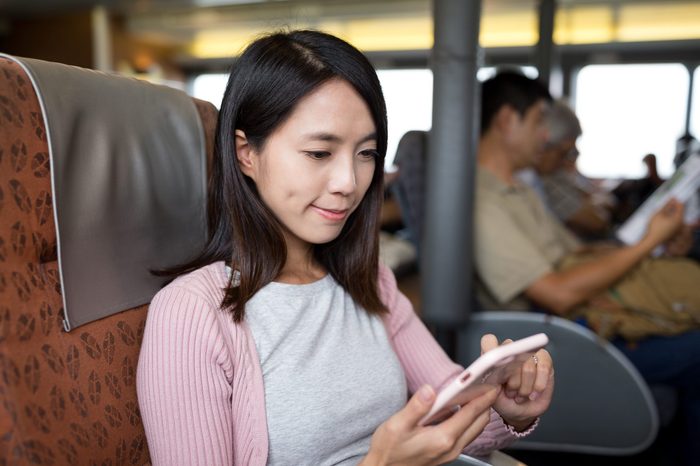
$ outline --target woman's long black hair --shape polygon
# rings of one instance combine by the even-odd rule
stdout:
[[[383,189],[383,168],[387,142],[386,106],[376,72],[363,54],[342,39],[317,31],[303,30],[275,33],[258,39],[249,45],[233,66],[220,110],[209,186],[208,215],[209,238],[201,254],[194,260],[170,272],[181,274],[218,261],[227,261],[239,274],[232,276],[225,291],[222,307],[231,311],[236,322],[240,322],[244,316],[246,302],[259,290],[278,276],[286,260],[287,252],[280,222],[262,201],[252,180],[241,172],[235,149],[235,130],[242,130],[253,148],[260,152],[268,137],[290,116],[299,100],[330,79],[342,79],[352,85],[368,106],[376,128],[378,157],[370,186],[359,206],[348,219],[338,237],[331,242],[314,246],[314,257],[352,297],[360,305],[369,313],[387,312],[377,291],[379,218]]]

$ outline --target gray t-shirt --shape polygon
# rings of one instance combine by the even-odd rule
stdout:
[[[404,406],[407,400],[407,389],[404,373],[390,343],[381,318],[367,314],[331,276],[327,276],[311,284],[295,285],[272,282],[261,289],[246,305],[246,319],[251,329],[262,367],[269,440],[268,465],[356,465],[368,451],[372,434],[379,425]]]

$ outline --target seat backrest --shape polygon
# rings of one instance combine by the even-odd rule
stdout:
[[[393,192],[399,205],[403,222],[407,229],[409,238],[416,248],[420,251],[420,246],[424,215],[425,203],[425,176],[428,132],[415,130],[403,135],[398,144],[394,162],[399,168],[399,176],[392,185]]]
[[[66,332],[63,327],[64,310],[54,209],[54,188],[51,174],[52,166],[42,101],[36,94],[31,78],[17,61],[0,57],[0,464],[132,465],[148,463],[149,456],[136,398],[135,379],[140,343],[144,332],[147,304],[116,309],[113,314]],[[205,132],[207,152],[211,152],[217,110],[209,103],[196,101],[195,106]],[[86,165],[68,169],[90,170]],[[136,114],[140,111],[137,105],[132,111]],[[151,134],[157,142],[160,134]],[[91,118],[88,111],[82,118]]]

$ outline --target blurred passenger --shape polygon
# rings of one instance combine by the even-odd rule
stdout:
[[[663,184],[664,180],[659,176],[657,166],[657,159],[654,153],[649,153],[643,157],[642,161],[646,168],[647,172],[646,179],[648,180],[649,186],[653,189],[649,195],[656,189]]]
[[[616,345],[637,367],[649,383],[664,383],[678,388],[681,402],[679,410],[686,420],[683,444],[687,451],[686,464],[698,464],[700,455],[700,360],[700,265],[687,259],[649,259],[650,253],[658,246],[672,239],[682,226],[683,205],[673,200],[652,217],[645,235],[636,245],[612,248],[582,248],[580,243],[545,207],[536,194],[513,176],[516,171],[534,166],[547,141],[546,115],[552,101],[549,92],[538,82],[514,73],[503,73],[483,83],[481,137],[479,146],[475,216],[475,260],[486,306],[502,309],[530,309],[532,303],[549,312],[581,321],[603,336],[611,338]]]
[[[579,173],[576,167],[576,161],[579,154],[576,144],[577,139],[581,134],[581,128],[578,118],[565,102],[559,101],[553,103],[547,114],[546,123],[548,138],[542,154],[535,164],[535,169],[541,179],[544,202],[562,222],[581,238],[604,238],[611,228],[611,215],[610,210],[614,204],[612,198],[594,185],[591,181]]]
[[[664,180],[658,175],[656,157],[653,153],[648,153],[641,159],[646,169],[646,176],[639,179],[630,179],[622,181],[612,192],[616,197],[620,206],[617,212],[616,219],[618,223],[621,223],[634,213],[637,208],[663,184]]]
[[[674,165],[676,169],[689,157],[694,154],[700,154],[700,142],[689,132],[680,136],[676,142],[676,152],[674,158]]]
[[[700,156],[700,142],[690,133],[685,133],[676,141],[676,153],[674,157],[674,167],[677,169],[692,155]],[[691,232],[691,237],[690,241],[692,245],[688,254],[688,256],[700,261],[700,225],[697,221],[695,227]],[[688,204],[692,211],[700,212],[700,187]]]

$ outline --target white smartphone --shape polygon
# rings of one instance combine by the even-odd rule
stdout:
[[[498,385],[504,383],[515,371],[520,370],[520,366],[537,351],[545,346],[549,341],[547,335],[542,332],[513,342],[508,344],[499,346],[485,353],[478,358],[450,383],[439,392],[431,409],[420,421],[420,425],[432,424],[447,417],[468,400],[463,400],[460,396],[470,387],[483,383]]]

